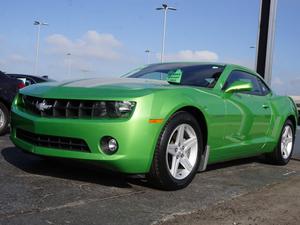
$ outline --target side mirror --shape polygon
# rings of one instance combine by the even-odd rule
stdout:
[[[253,88],[253,86],[251,82],[241,81],[236,81],[227,88],[226,87],[225,93],[229,93],[245,91],[251,91]]]

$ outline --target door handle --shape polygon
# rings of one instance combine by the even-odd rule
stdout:
[[[269,108],[269,105],[268,104],[264,104],[261,106],[265,109]]]

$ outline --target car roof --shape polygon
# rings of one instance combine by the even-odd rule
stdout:
[[[161,64],[170,65],[187,66],[188,66],[205,65],[220,66],[224,66],[228,65],[224,63],[208,62],[166,62],[162,63],[158,63],[148,64],[151,65],[163,65]]]
[[[226,63],[218,62],[195,62],[192,61],[188,62],[169,62],[157,63],[149,64],[149,66],[152,65],[164,65],[162,64],[169,65],[187,66],[191,66],[204,65],[217,66],[230,67],[234,69],[238,69],[246,71],[248,71],[257,75],[259,75],[256,72],[246,67],[235,64]]]
[[[246,71],[253,74],[258,76],[261,77],[260,75],[253,70],[248,68],[247,67],[235,64],[228,63],[216,62],[195,62],[192,61],[188,62],[170,62],[158,63],[148,64],[151,65],[159,65],[163,64],[170,65],[176,65],[176,63],[179,67],[182,66],[190,66],[203,65],[218,66],[229,67],[236,70],[241,70]]]
[[[244,66],[239,65],[235,64],[226,63],[218,62],[195,62],[191,61],[189,62],[172,62],[156,63],[150,64],[147,66],[156,65],[163,65],[161,64],[170,65],[178,65],[178,67],[191,66],[203,65],[212,66],[221,66],[225,68],[229,68],[233,70],[239,70],[250,73],[251,74],[257,76],[263,80],[266,85],[267,85],[262,76],[255,71]]]
[[[28,77],[35,78],[39,78],[48,79],[46,78],[41,76],[37,76],[24,74],[7,74],[8,76],[21,77]]]

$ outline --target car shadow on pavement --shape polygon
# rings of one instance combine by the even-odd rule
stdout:
[[[225,168],[237,166],[250,164],[254,163],[269,164],[264,158],[263,156],[257,156],[255,157],[247,158],[234,160],[225,162],[218,163],[216,164],[208,165],[205,171],[203,172],[208,172],[214,170],[225,169]]]
[[[47,176],[66,179],[82,181],[82,182],[93,183],[106,186],[110,186],[122,188],[130,188],[133,186],[128,182],[133,178],[129,178],[126,175],[111,171],[98,166],[97,165],[76,160],[72,160],[55,158],[45,158],[25,153],[19,149],[15,147],[7,147],[1,151],[2,156],[7,162],[16,167],[27,173],[38,175]]]
[[[27,173],[44,176],[60,178],[96,184],[121,188],[132,188],[132,184],[149,188],[155,188],[141,175],[131,176],[111,171],[99,166],[94,163],[88,163],[84,161],[55,158],[44,158],[26,153],[15,147],[7,147],[2,150],[1,153],[4,159],[9,163]],[[262,159],[256,157],[252,158],[237,160],[211,165],[208,166],[206,172],[242,165],[250,164],[256,162],[263,163]]]

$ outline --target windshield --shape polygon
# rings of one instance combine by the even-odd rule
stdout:
[[[224,66],[209,64],[194,64],[172,63],[166,64],[154,64],[144,67],[135,70],[124,76],[130,78],[154,79],[155,80],[167,80],[171,76],[176,73],[180,72],[180,80],[177,84],[185,85],[198,86],[202,87],[213,88],[215,85],[224,69]]]

